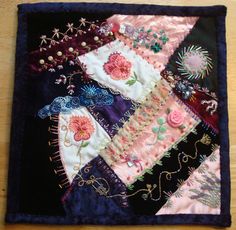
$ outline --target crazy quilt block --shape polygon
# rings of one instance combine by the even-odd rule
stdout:
[[[231,226],[230,203],[229,155],[226,78],[225,19],[226,11],[225,6],[199,7],[174,7],[147,5],[80,3],[42,3],[19,5],[18,17],[19,21],[16,60],[16,74],[13,107],[9,173],[8,198],[6,221],[13,223],[19,222],[61,224],[136,224],[197,224],[221,226]]]

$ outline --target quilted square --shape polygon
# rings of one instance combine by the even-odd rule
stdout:
[[[227,116],[225,27],[226,8],[222,6],[202,7],[172,7],[149,5],[135,5],[84,3],[49,3],[19,5],[19,17],[15,87],[14,95],[9,172],[8,201],[6,221],[13,223],[23,222],[32,223],[69,224],[103,224],[108,225],[119,224],[195,224],[223,226],[230,226],[231,220],[229,203],[230,199],[229,155]]]

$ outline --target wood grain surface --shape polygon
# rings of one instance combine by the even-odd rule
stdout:
[[[17,4],[22,3],[27,3],[40,2],[37,1],[3,0],[0,0],[0,230],[28,230],[32,229],[36,230],[41,229],[53,229],[58,230],[65,229],[69,230],[78,229],[82,229],[86,230],[90,229],[94,229],[98,230],[103,229],[128,229],[132,230],[147,229],[160,229],[165,230],[169,229],[176,230],[185,230],[190,229],[190,226],[113,226],[59,226],[37,225],[29,225],[21,224],[13,225],[5,224],[4,220],[6,201],[8,157],[9,142],[11,118],[11,109],[13,90],[14,69],[17,22]],[[143,3],[163,5],[178,5],[182,6],[187,5],[197,6],[218,5],[225,5],[228,7],[227,20],[227,47],[228,51],[227,55],[228,63],[228,94],[229,116],[230,142],[231,172],[231,203],[232,225],[229,229],[236,230],[236,145],[236,74],[236,0],[180,0],[171,0],[167,1],[155,0],[143,1],[145,0],[115,1],[108,1],[104,0],[96,2]],[[192,230],[214,229],[214,227],[198,226],[191,226]],[[64,0],[64,2],[70,2],[65,0]]]

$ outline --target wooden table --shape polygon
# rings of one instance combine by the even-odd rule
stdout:
[[[164,230],[168,229],[177,230],[182,230],[189,229],[189,226],[157,226],[153,227],[149,226],[129,227],[125,226],[121,227],[89,226],[58,226],[36,225],[5,225],[4,220],[6,201],[6,192],[8,157],[10,127],[11,109],[13,89],[14,65],[17,23],[17,9],[16,5],[20,3],[38,2],[40,1],[2,0],[0,2],[0,106],[1,110],[0,115],[0,229],[11,230],[15,229],[20,230],[32,229],[36,230],[41,229],[78,229],[107,229],[111,228],[116,229],[160,229]],[[230,138],[231,144],[230,152],[231,160],[231,177],[232,185],[231,210],[233,223],[231,229],[236,229],[236,201],[236,88],[236,7],[236,0],[229,0],[225,1],[221,0],[170,0],[166,1],[156,0],[143,1],[145,0],[115,1],[108,1],[104,0],[98,2],[112,2],[135,3],[143,3],[173,5],[191,5],[196,6],[201,5],[203,6],[208,5],[225,4],[228,8],[227,25],[228,73],[229,119]],[[210,227],[191,226],[192,229],[215,229]]]

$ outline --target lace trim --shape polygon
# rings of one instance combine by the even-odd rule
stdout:
[[[100,155],[105,157],[107,161],[108,165],[112,165],[112,161],[118,161],[120,157],[122,157],[131,145],[133,143],[134,137],[138,136],[146,126],[148,126],[152,121],[150,118],[154,116],[154,115],[164,104],[169,97],[170,93],[170,90],[167,83],[164,79],[161,79],[155,86],[154,90],[147,96],[145,101],[140,108],[138,108],[135,112],[124,124],[123,128],[119,129],[118,133],[114,136],[112,140],[100,153]]]

